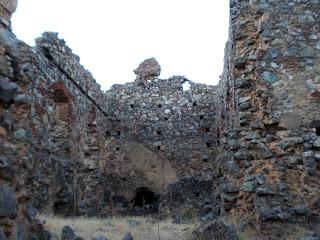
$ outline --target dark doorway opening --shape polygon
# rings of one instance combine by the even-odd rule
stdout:
[[[132,206],[131,210],[131,214],[141,216],[141,215],[150,214],[154,214],[158,213],[159,209],[159,204],[160,196],[149,189],[150,188],[145,187],[141,187],[141,188],[136,189],[134,198],[133,198],[131,202]]]
[[[133,205],[139,207],[143,207],[146,205],[155,205],[157,201],[157,198],[154,192],[153,192],[149,189],[146,187],[142,187],[137,189],[136,188],[135,196],[133,200]]]
[[[111,133],[108,131],[106,131],[106,138],[109,139],[111,138]]]
[[[317,137],[318,136],[320,136],[320,120],[314,120],[310,123],[310,127],[313,128],[317,129],[316,130]]]

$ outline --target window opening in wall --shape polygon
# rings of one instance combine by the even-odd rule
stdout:
[[[120,136],[121,135],[121,131],[117,131],[117,135]]]
[[[210,132],[210,128],[205,128],[205,130],[206,132]]]
[[[320,120],[315,120],[311,122],[310,125],[311,128],[315,128],[316,130],[317,137],[318,136],[320,136]]]
[[[128,179],[125,177],[121,179],[124,181],[126,181]]]
[[[156,204],[157,200],[157,198],[154,192],[153,192],[149,189],[146,187],[142,187],[135,190],[135,196],[133,200],[133,205],[135,206],[142,207],[146,205],[152,205]]]
[[[119,151],[121,149],[118,147],[116,147],[116,151]]]
[[[158,108],[162,108],[162,104],[160,104],[159,103]]]
[[[207,148],[210,148],[211,147],[211,143],[207,142],[206,144]]]
[[[107,138],[111,138],[111,133],[108,131],[106,131],[106,136]]]
[[[161,135],[162,131],[161,133],[161,130],[159,130],[155,133],[157,133],[157,135]]]
[[[166,117],[163,118],[165,119],[163,120],[168,121],[168,118]]]
[[[48,48],[42,48],[43,52],[45,56],[49,61],[53,61],[54,59],[52,55],[50,53]]]
[[[200,120],[203,120],[204,119],[204,115],[200,115]]]
[[[134,104],[130,104],[130,106],[133,110],[134,107]]]
[[[194,101],[193,106],[196,107],[197,105],[196,101],[195,103]]]
[[[183,83],[182,86],[183,91],[187,91],[190,90],[191,86],[191,84],[187,81]]]
[[[195,194],[197,198],[200,196],[200,193],[196,192],[198,193]]]
[[[161,150],[161,147],[159,146],[156,147],[158,148],[156,149]]]
[[[207,157],[203,157],[203,162],[208,162],[208,158]]]

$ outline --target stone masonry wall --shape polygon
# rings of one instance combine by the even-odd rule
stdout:
[[[10,28],[10,18],[18,2],[6,0],[0,2],[0,239],[49,239],[49,234],[43,229],[41,221],[37,217],[38,211],[63,215],[78,215],[101,216],[119,214],[140,214],[160,212],[162,216],[172,216],[176,222],[201,215],[203,221],[215,219],[207,229],[223,228],[221,239],[226,239],[237,232],[241,239],[316,239],[320,237],[320,193],[319,189],[320,121],[319,103],[320,99],[320,0],[231,0],[229,41],[226,46],[224,73],[217,87],[193,83],[180,75],[167,79],[159,79],[161,68],[154,58],[146,60],[134,71],[137,76],[135,82],[113,86],[105,95],[89,73],[79,63],[79,58],[53,33],[46,33],[38,40],[33,48],[16,39]],[[224,223],[231,223],[236,227],[228,227]]]
[[[319,128],[319,83],[318,79],[320,54],[319,43],[319,15],[320,5],[319,1],[263,1],[231,1],[231,20],[230,37],[226,52],[227,55],[224,74],[220,83],[220,94],[223,98],[220,107],[220,129],[222,133],[220,143],[223,149],[217,160],[217,184],[222,202],[221,212],[225,219],[235,221],[239,231],[250,239],[297,239],[305,233],[313,235],[320,232],[319,225],[319,160],[318,156]]]
[[[215,155],[216,134],[215,117],[215,87],[194,83],[181,76],[177,76],[167,79],[158,79],[157,77],[160,73],[160,67],[155,59],[148,59],[135,70],[137,77],[136,81],[122,85],[114,85],[107,93],[107,99],[111,120],[109,124],[110,141],[108,145],[109,158],[108,173],[112,173],[114,178],[110,182],[115,181],[113,193],[122,196],[129,202],[134,198],[135,190],[141,187],[147,187],[158,194],[164,193],[168,186],[186,178],[192,178],[211,184],[213,166],[212,165]],[[212,193],[197,189],[198,193],[188,197],[198,200],[200,192],[207,197]],[[148,66],[152,66],[154,70],[150,70]],[[181,202],[187,202],[186,198]],[[137,150],[141,154],[136,154]]]
[[[7,28],[3,27],[0,31],[1,57],[0,66],[0,124],[0,161],[0,232],[1,238],[27,238],[32,235],[47,239],[47,234],[42,230],[41,223],[36,217],[37,209],[43,212],[67,215],[97,215],[101,210],[104,197],[104,191],[102,187],[102,173],[105,169],[106,155],[105,143],[106,139],[106,114],[102,107],[103,97],[102,93],[90,74],[80,66],[79,60],[56,34],[46,33],[38,40],[35,48],[30,47],[17,39]]]
[[[103,198],[102,188],[96,184],[101,181],[102,172],[104,171],[107,153],[105,147],[106,136],[105,135],[105,129],[107,120],[105,111],[102,104],[104,98],[99,86],[94,80],[89,72],[83,69],[79,62],[79,58],[72,53],[62,40],[58,39],[56,34],[50,33],[45,33],[42,38],[36,40],[37,45],[35,46],[40,67],[36,70],[43,72],[40,74],[32,73],[36,80],[34,92],[41,116],[39,120],[41,124],[35,123],[43,128],[39,132],[49,131],[47,133],[50,137],[47,139],[50,156],[61,165],[56,167],[56,175],[53,179],[61,181],[53,186],[58,186],[52,194],[56,195],[57,201],[53,202],[53,207],[57,213],[68,214],[97,214],[100,210],[101,206],[99,204]],[[49,199],[54,199],[54,196],[50,196]]]

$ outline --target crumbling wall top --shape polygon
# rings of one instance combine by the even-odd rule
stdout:
[[[36,50],[43,55],[53,64],[68,78],[70,82],[84,94],[95,105],[103,112],[105,112],[105,97],[100,85],[96,82],[91,73],[84,68],[80,63],[80,59],[79,56],[75,55],[72,51],[66,44],[64,40],[58,38],[58,34],[51,32],[45,32],[41,38],[36,39]]]
[[[151,58],[144,60],[134,71],[134,72],[136,75],[136,81],[138,85],[145,85],[147,82],[156,78],[159,77],[159,76],[161,72],[161,67],[155,58]]]
[[[12,15],[15,11],[17,7],[17,4],[18,0],[1,0],[0,3],[0,26],[5,26],[3,27],[11,29],[11,24],[10,20]]]

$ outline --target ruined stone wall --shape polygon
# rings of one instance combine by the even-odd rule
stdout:
[[[0,232],[1,238],[27,238],[31,234],[43,238],[47,238],[40,221],[36,217],[37,209],[43,212],[67,215],[97,215],[101,210],[104,197],[104,191],[102,187],[102,173],[105,169],[107,155],[105,147],[106,135],[106,113],[103,109],[103,94],[91,76],[79,63],[79,58],[73,54],[63,41],[58,39],[56,34],[47,33],[37,40],[37,45],[33,48],[18,40],[10,31],[9,27],[3,26],[0,30],[1,57],[0,66],[0,165]]]
[[[154,59],[148,59],[135,70],[137,77],[135,82],[114,86],[105,95],[89,73],[79,63],[79,59],[54,33],[45,33],[33,48],[16,39],[10,30],[10,17],[16,6],[16,1],[1,1],[0,6],[0,215],[0,238],[21,239],[31,236],[43,239],[49,238],[36,216],[37,208],[43,212],[67,215],[99,215],[152,213],[161,207],[161,213],[173,215],[176,221],[200,215],[212,220],[217,217],[234,224],[239,235],[244,239],[298,239],[306,235],[312,237],[320,234],[319,223],[320,194],[319,190],[320,120],[319,102],[320,98],[320,25],[320,0],[268,0],[230,0],[231,12],[229,39],[226,48],[224,72],[218,87],[193,83],[180,76],[159,80],[160,66]],[[183,89],[186,83],[190,84],[190,90]]]
[[[212,173],[212,165],[215,154],[216,135],[215,116],[215,87],[194,83],[179,75],[168,79],[158,79],[157,77],[160,73],[160,67],[153,58],[142,63],[136,71],[137,75],[136,81],[122,85],[114,85],[107,93],[107,99],[111,120],[109,124],[110,141],[108,145],[109,158],[108,171],[113,177],[112,181],[108,181],[112,188],[111,192],[115,195],[119,195],[129,203],[134,198],[136,188],[147,187],[157,193],[162,195],[169,186],[185,178],[193,178],[199,181],[205,181],[207,185],[211,185]],[[208,197],[211,193],[197,189],[191,198],[197,199],[201,191]],[[151,64],[155,71],[149,70]],[[187,202],[185,198],[182,202]]]
[[[58,39],[56,34],[50,33],[45,33],[42,38],[37,39],[35,48],[39,65],[36,70],[30,70],[30,75],[35,78],[33,93],[36,97],[36,104],[35,111],[39,112],[38,119],[33,118],[36,126],[41,126],[42,130],[36,127],[35,131],[48,136],[47,142],[51,158],[59,164],[56,168],[56,174],[53,179],[59,183],[52,185],[57,187],[49,198],[58,200],[52,203],[56,213],[67,214],[97,214],[100,210],[100,204],[103,198],[103,191],[98,183],[101,182],[102,175],[105,165],[107,154],[105,147],[106,135],[105,136],[107,117],[103,105],[104,97],[99,85],[95,82],[90,73],[79,64],[79,59],[65,44],[63,40]]]
[[[240,232],[249,238],[270,239],[295,239],[307,232],[319,232],[319,162],[318,157],[319,141],[319,61],[320,57],[319,40],[319,15],[320,5],[319,1],[231,1],[230,39],[227,45],[225,71],[220,83],[220,96],[222,100],[219,112],[219,125],[221,133],[220,145],[223,149],[217,160],[217,188],[220,192],[222,217],[236,223]]]
[[[11,16],[15,11],[17,7],[17,4],[18,0],[2,0],[0,3],[0,23],[2,26],[2,27],[10,29],[11,27],[11,23],[10,18],[11,20]]]

